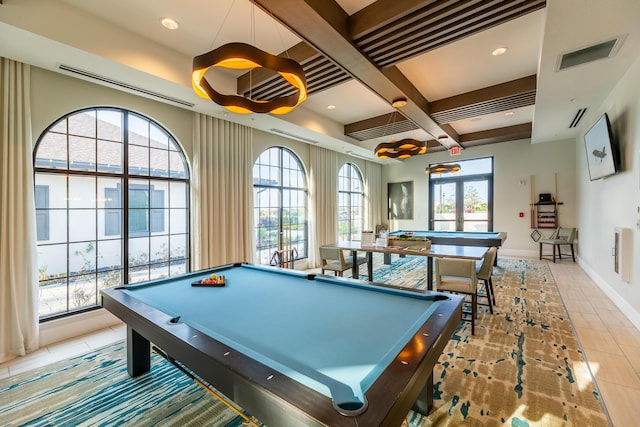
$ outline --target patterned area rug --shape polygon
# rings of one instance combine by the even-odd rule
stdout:
[[[242,425],[242,418],[220,403],[171,364],[156,354],[152,358],[152,368],[150,372],[135,378],[128,377],[126,361],[126,346],[124,341],[84,355],[63,361],[0,381],[0,426],[202,426],[219,426],[236,427]]]
[[[497,306],[493,315],[483,307],[476,322],[476,334],[471,337],[470,324],[464,321],[450,340],[434,371],[434,408],[428,418],[412,412],[407,418],[411,427],[439,426],[587,426],[592,427],[609,425],[598,393],[573,331],[554,279],[546,262],[500,258],[493,275]],[[412,260],[417,264],[425,264],[419,260]]]
[[[494,315],[483,308],[476,323],[476,336],[470,336],[470,324],[463,322],[449,342],[434,371],[434,409],[428,417],[410,411],[406,419],[411,427],[444,426],[609,426],[591,376],[579,347],[549,268],[545,262],[499,258],[499,267],[494,268],[494,284],[498,305]],[[49,426],[53,425],[94,426],[126,425],[135,426],[240,426],[243,420],[218,402],[167,361],[154,354],[151,372],[134,379],[129,377],[126,370],[126,348],[122,343],[0,381],[0,426]],[[394,258],[393,265],[384,265],[377,259],[374,280],[414,288],[425,288],[425,257]]]

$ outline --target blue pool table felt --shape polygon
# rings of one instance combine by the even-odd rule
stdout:
[[[265,277],[264,268],[248,266],[221,271],[226,276],[226,286],[219,288],[192,287],[190,282],[207,276],[195,278],[191,275],[156,286],[133,287],[125,292],[173,317],[180,316],[180,321],[204,333],[333,399],[336,404],[363,402],[366,390],[432,313],[438,304],[421,294],[356,283],[352,281],[318,277],[314,280],[300,280],[307,275],[273,274]]]

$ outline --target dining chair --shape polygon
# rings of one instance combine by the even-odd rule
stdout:
[[[556,253],[559,260],[562,260],[562,255],[561,246],[564,245],[569,246],[571,250],[571,255],[574,263],[575,262],[574,241],[577,232],[576,228],[568,228],[558,227],[549,238],[538,240],[539,246],[539,259],[550,259],[543,257],[543,245],[552,245],[552,259],[555,264],[556,260]]]
[[[478,265],[476,269],[477,273],[477,279],[484,282],[485,295],[478,294],[478,296],[486,297],[488,301],[488,304],[478,302],[479,305],[488,305],[491,314],[493,314],[493,308],[496,304],[495,294],[492,281],[493,266],[497,255],[497,247],[491,247],[484,255],[482,263]]]
[[[475,335],[475,320],[477,313],[477,282],[476,264],[475,260],[460,259],[452,258],[435,258],[435,288],[437,291],[444,292],[467,295],[471,297],[471,313],[463,311],[463,320],[471,322],[472,335]],[[464,317],[465,314],[470,315],[469,319]]]
[[[324,274],[326,270],[333,271],[335,276],[343,276],[343,272],[352,268],[353,264],[350,256],[348,262],[345,258],[342,250],[337,248],[329,247],[320,247],[320,255],[322,260],[321,273]]]

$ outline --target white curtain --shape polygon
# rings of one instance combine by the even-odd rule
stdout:
[[[319,246],[337,241],[338,166],[337,152],[313,146],[310,146],[309,189],[310,202],[309,229],[309,268],[319,267],[321,260],[319,252]]]
[[[30,104],[30,66],[0,57],[0,323],[0,361],[25,354],[37,349],[39,344],[39,336],[37,246],[35,217]]]
[[[234,262],[253,262],[253,233],[252,130],[248,127],[215,118],[195,112],[193,126],[193,179],[191,183],[192,193],[192,249],[194,269],[201,269]]]
[[[375,231],[375,226],[383,223],[382,209],[383,203],[382,192],[382,170],[381,165],[373,162],[367,161],[365,167],[365,175],[364,179],[365,193],[368,203],[365,204],[365,222],[364,229]]]

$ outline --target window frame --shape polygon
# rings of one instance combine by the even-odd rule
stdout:
[[[360,219],[359,230],[362,231],[364,227],[364,182],[362,174],[357,166],[352,163],[345,163],[338,172],[338,216],[337,220],[338,232],[338,241],[345,241],[353,240],[354,227],[354,223],[356,219],[352,217],[353,209],[356,206],[360,206]],[[340,203],[341,195],[345,196],[346,202],[347,218],[341,221],[340,214],[341,205]],[[351,174],[356,173],[356,178],[360,184],[360,191],[355,191],[352,186],[354,178]],[[341,188],[341,183],[344,178],[349,182],[349,188],[345,189]],[[361,205],[354,205],[353,199],[356,194],[360,197]],[[347,224],[347,233],[340,232],[342,222]],[[344,169],[347,175],[342,175]],[[346,240],[344,236],[348,237]]]
[[[82,199],[95,199],[91,207],[80,209],[72,206],[68,195],[65,202],[60,203],[60,194],[55,194],[58,200],[48,213],[56,210],[66,217],[66,231],[60,232],[53,242],[38,241],[38,251],[50,254],[65,247],[66,266],[57,263],[50,274],[46,274],[48,266],[39,264],[41,289],[58,284],[67,287],[67,298],[58,305],[66,304],[66,308],[40,313],[41,322],[100,308],[99,290],[108,285],[136,282],[134,274],[142,268],[147,268],[146,277],[164,277],[191,271],[190,239],[190,171],[184,150],[174,136],[163,126],[143,114],[122,108],[103,106],[96,106],[72,111],[58,118],[40,134],[33,150],[34,186],[39,186],[38,181],[57,183],[59,193],[70,194],[70,182],[86,178],[90,186],[77,189]],[[146,230],[140,233],[129,233],[129,193],[121,189],[138,186],[137,181],[148,183],[139,187],[149,189],[151,195],[148,200]],[[140,236],[148,238],[148,262],[132,263],[130,247],[133,239]],[[135,146],[147,156],[147,169],[130,170],[129,152]],[[78,281],[85,276],[88,281],[81,284],[92,293],[86,304],[72,303],[71,291],[77,291]],[[72,220],[83,216],[84,210],[90,215],[84,232],[91,236],[77,241],[71,238],[72,229],[84,228]],[[144,137],[135,126],[130,128],[130,120],[135,120],[137,125],[147,126],[146,145],[133,141]],[[173,225],[170,214],[173,210],[185,218],[172,233]],[[151,201],[155,190],[162,196],[161,206]],[[78,256],[84,259],[84,266],[77,271]],[[111,203],[110,191],[118,194],[118,200]],[[78,140],[84,150],[72,152]],[[105,255],[113,264],[101,263]],[[176,204],[169,199],[173,190]],[[111,186],[100,187],[111,180]],[[152,215],[160,216],[159,220],[153,220]],[[95,220],[95,230],[88,232],[92,227]],[[66,144],[66,153],[61,147]],[[44,140],[44,151],[40,152]],[[64,180],[66,188],[60,186]]]

